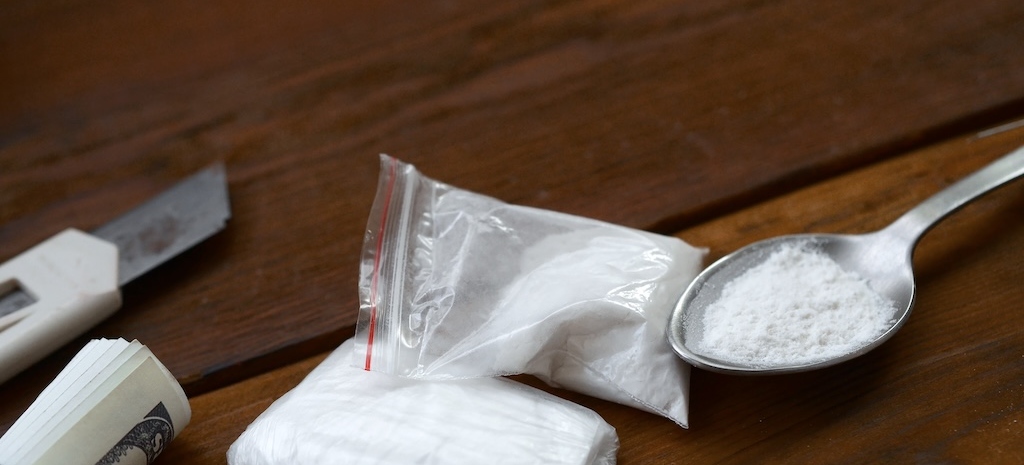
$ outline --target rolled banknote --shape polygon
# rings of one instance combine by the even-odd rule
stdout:
[[[98,339],[87,344],[0,439],[0,465],[104,465],[108,464],[145,465],[151,463],[190,421],[191,411],[187,398],[176,380],[147,347],[136,341]]]

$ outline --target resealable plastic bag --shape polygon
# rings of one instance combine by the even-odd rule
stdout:
[[[423,379],[455,379],[528,373],[549,384],[662,415],[686,427],[689,367],[674,354],[665,338],[665,328],[672,306],[700,269],[705,252],[678,239],[557,212],[509,204],[422,176],[413,166],[382,155],[378,190],[367,227],[360,273],[361,308],[357,328],[357,358],[352,362],[365,369]]]
[[[503,378],[444,381],[423,381],[365,371],[349,364],[354,343],[350,340],[342,345],[316,368],[295,388],[276,401],[250,425],[227,451],[229,465],[438,464],[577,464],[611,465],[615,463],[618,441],[614,429],[593,411],[534,388]]]

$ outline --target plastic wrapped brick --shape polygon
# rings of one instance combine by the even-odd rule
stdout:
[[[298,386],[275,402],[251,424],[229,449],[227,458],[230,465],[410,464],[614,464],[618,443],[614,429],[593,411],[526,385],[502,378],[488,378],[448,381],[423,381],[370,372],[354,367],[349,363],[354,344],[351,340],[345,343],[308,375]]]

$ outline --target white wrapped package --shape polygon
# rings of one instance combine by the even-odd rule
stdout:
[[[685,427],[688,421],[689,366],[676,356],[666,340],[665,331],[671,308],[701,268],[706,250],[694,248],[679,239],[562,213],[514,205],[438,182],[420,174],[413,166],[383,155],[377,194],[368,223],[360,276],[361,307],[356,334],[358,357],[354,363],[366,369],[421,379],[455,379],[528,373],[549,384],[662,415]]]
[[[593,411],[531,387],[504,378],[489,378],[449,381],[423,381],[364,371],[349,364],[354,344],[351,340],[345,343],[308,375],[298,386],[275,402],[253,422],[228,450],[227,457],[229,465],[417,464],[615,464],[618,444],[614,429]]]

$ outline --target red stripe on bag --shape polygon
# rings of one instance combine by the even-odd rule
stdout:
[[[368,329],[366,355],[364,370],[371,371],[372,352],[377,321],[378,293],[378,283],[380,271],[381,258],[386,227],[397,171],[397,159],[390,159],[388,184],[385,192],[385,196],[378,233],[377,241],[375,247],[374,264],[369,297],[370,305],[370,313]]]

